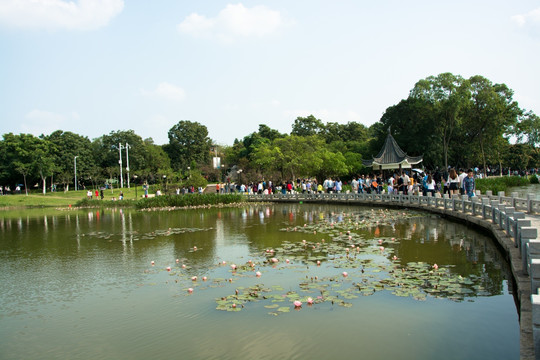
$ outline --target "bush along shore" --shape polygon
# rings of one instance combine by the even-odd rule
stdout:
[[[140,210],[155,208],[188,208],[206,206],[227,205],[229,204],[240,203],[244,201],[243,195],[239,194],[191,194],[189,195],[166,195],[149,198],[145,198],[137,200],[118,200],[114,201],[108,200],[99,200],[83,199],[76,203],[75,207],[133,207]]]
[[[529,177],[510,176],[490,177],[480,179],[476,179],[476,189],[481,191],[482,194],[485,194],[487,190],[491,190],[496,195],[499,191],[503,191],[507,192],[508,188],[522,186],[526,186],[530,184],[538,184],[538,179],[535,174]]]

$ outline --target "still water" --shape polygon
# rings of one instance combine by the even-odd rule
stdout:
[[[154,212],[109,209],[0,215],[0,359],[147,359],[151,358],[216,359],[510,359],[519,357],[519,325],[508,267],[489,237],[455,223],[425,213],[325,205],[269,205],[240,208]],[[303,302],[295,308],[294,301]]]

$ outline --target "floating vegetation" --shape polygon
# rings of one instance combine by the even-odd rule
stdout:
[[[406,297],[421,301],[426,300],[430,297],[460,301],[490,294],[486,289],[485,277],[477,275],[461,276],[452,266],[415,262],[402,263],[396,252],[402,240],[394,237],[363,237],[361,229],[382,224],[389,226],[398,221],[422,215],[416,213],[391,210],[373,210],[349,214],[332,214],[326,219],[301,226],[283,228],[284,233],[291,231],[308,234],[305,239],[295,241],[284,239],[278,247],[265,249],[250,255],[251,259],[243,263],[234,263],[224,260],[205,270],[209,272],[219,268],[229,274],[229,279],[217,278],[205,284],[189,275],[187,267],[159,268],[159,272],[167,270],[178,279],[174,282],[187,283],[184,293],[188,295],[195,294],[193,288],[199,289],[221,287],[231,290],[230,294],[215,299],[217,311],[238,312],[259,303],[274,316],[311,307],[329,307],[333,306],[350,307],[363,298],[384,291],[399,297]],[[279,284],[266,285],[260,282],[269,272],[284,272],[284,281],[289,285]],[[206,229],[170,229],[166,231],[153,232],[154,236],[161,236],[189,231],[201,231]],[[257,284],[244,287],[230,285],[243,278],[242,284],[257,280]]]
[[[83,237],[88,237],[107,240],[113,239],[121,241],[125,241],[127,238],[131,241],[144,240],[149,240],[153,239],[157,237],[164,237],[181,234],[198,232],[214,230],[210,227],[208,228],[169,228],[166,230],[156,230],[151,232],[143,233],[142,234],[135,231],[125,231],[121,233],[112,233],[100,231],[95,231],[80,235]]]

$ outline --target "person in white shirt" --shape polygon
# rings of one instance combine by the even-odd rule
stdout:
[[[462,169],[460,171],[459,177],[458,175],[459,181],[459,186],[460,190],[459,190],[461,195],[463,195],[464,194],[463,181],[464,178],[467,177],[467,173]]]
[[[450,196],[458,194],[460,186],[460,179],[454,168],[451,168],[448,175],[447,182]]]

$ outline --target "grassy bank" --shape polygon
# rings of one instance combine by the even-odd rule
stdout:
[[[35,191],[28,194],[28,197],[25,193],[19,194],[13,194],[0,196],[0,208],[28,208],[51,207],[67,207],[70,205],[74,206],[83,199],[87,199],[87,190],[77,190],[79,191],[57,192],[49,192],[45,194]],[[135,200],[143,195],[143,191],[141,185],[136,189],[133,187],[129,189],[122,189],[124,195],[124,199],[129,200]],[[120,197],[120,189],[109,189],[104,191],[104,203],[113,203],[112,199]],[[95,200],[96,202],[101,200]]]
[[[500,177],[491,177],[480,179],[476,179],[476,188],[484,194],[489,190],[490,190],[496,195],[499,191],[503,191],[507,192],[508,188],[520,186],[524,186],[528,185],[532,183],[537,183],[537,179],[536,176],[529,177],[507,176]]]

